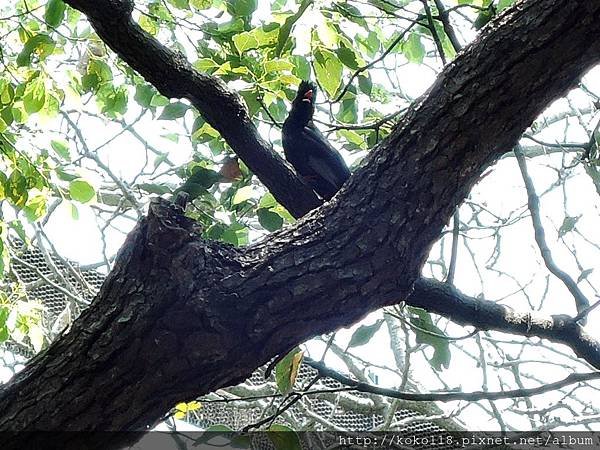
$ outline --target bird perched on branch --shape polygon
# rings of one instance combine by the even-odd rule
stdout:
[[[302,81],[299,86],[297,94],[293,101],[290,112],[283,125],[282,138],[285,157],[314,190],[325,200],[331,199],[349,177],[350,172],[341,156],[329,143],[319,130],[313,125],[312,118],[315,109],[316,89],[316,84],[306,81]]]

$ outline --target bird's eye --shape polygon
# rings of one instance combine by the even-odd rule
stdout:
[[[304,99],[311,100],[312,100],[313,95],[313,91],[312,89],[308,91],[304,94]]]

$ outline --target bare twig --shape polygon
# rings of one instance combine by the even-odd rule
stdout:
[[[527,192],[529,209],[531,214],[531,218],[533,223],[535,239],[542,256],[544,262],[549,271],[559,279],[560,279],[574,297],[578,313],[580,313],[590,306],[590,302],[581,291],[574,280],[565,272],[559,268],[554,261],[550,250],[546,242],[544,229],[541,221],[539,200],[535,192],[535,188],[527,170],[525,158],[521,150],[520,146],[517,145],[514,150],[525,185]],[[583,320],[582,316],[579,320]]]

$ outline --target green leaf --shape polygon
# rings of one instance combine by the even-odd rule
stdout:
[[[8,178],[5,183],[4,189],[7,196],[15,206],[22,208],[26,204],[28,197],[28,190],[27,179],[23,175],[19,169],[15,169]]]
[[[85,74],[82,78],[82,83],[81,81],[83,91],[85,92],[89,92],[94,91],[98,88],[100,81],[99,77],[95,74]]]
[[[356,70],[359,66],[357,56],[353,50],[349,48],[345,47],[341,47],[336,50],[336,54],[342,63],[351,69]]]
[[[8,329],[5,325],[4,327],[0,327],[0,343],[4,342],[5,341],[10,337]]]
[[[340,109],[337,115],[338,120],[345,123],[356,123],[358,119],[357,105],[356,98],[352,96],[348,98],[344,98],[341,104]]]
[[[162,135],[161,136],[161,137],[170,141],[174,143],[178,143],[179,141],[179,135],[176,133],[167,133]]]
[[[168,2],[177,8],[183,10],[189,10],[189,5],[188,0],[168,0]]]
[[[87,69],[87,73],[96,75],[99,83],[107,82],[113,80],[113,76],[112,71],[109,65],[105,62],[97,58],[93,58],[89,61]]]
[[[283,358],[275,367],[275,378],[278,389],[281,393],[286,394],[292,390],[303,358],[303,351],[301,351],[299,347],[296,347]]]
[[[27,84],[23,98],[23,103],[25,111],[29,114],[35,113],[41,110],[44,105],[46,101],[46,92],[44,80],[40,77],[37,77],[31,81]]]
[[[244,186],[237,190],[232,200],[232,205],[236,205],[251,199],[254,193],[252,186]]]
[[[181,102],[175,102],[173,103],[167,104],[158,118],[160,120],[170,120],[177,119],[183,117],[189,108],[189,106]]]
[[[110,117],[116,117],[125,113],[127,109],[128,96],[127,89],[123,86],[116,88],[110,85],[106,85],[97,93],[97,100],[102,112]]]
[[[273,22],[274,23],[269,23],[262,26],[251,31],[258,41],[260,47],[273,47],[276,45],[279,34],[280,24]]]
[[[562,237],[566,234],[574,230],[575,226],[579,220],[580,216],[565,216],[561,225],[558,231],[558,238]]]
[[[253,89],[252,91],[248,90],[242,90],[238,93],[243,97],[248,109],[250,116],[254,116],[260,109],[261,106],[259,101],[258,101],[256,92]]]
[[[221,223],[215,223],[207,229],[206,233],[206,237],[211,240],[220,240],[221,236],[222,236],[226,229],[226,227]]]
[[[420,37],[417,33],[413,32],[406,41],[402,43],[402,49],[403,53],[409,62],[413,63],[422,64],[425,54],[425,49],[421,41]]]
[[[442,366],[448,369],[450,362],[451,356],[448,339],[443,338],[447,335],[434,324],[429,313],[420,308],[412,307],[408,307],[408,310],[415,315],[410,318],[410,322],[415,326],[414,330],[416,335],[416,343],[430,345],[434,350],[433,357],[429,359],[431,366],[438,371],[442,370]]]
[[[24,206],[23,210],[27,218],[31,222],[35,222],[44,216],[46,213],[47,198],[43,195],[36,195],[28,200],[26,205]]]
[[[234,44],[240,54],[246,51],[246,50],[258,48],[259,44],[257,39],[252,32],[245,32],[234,36],[233,39]]]
[[[204,448],[206,443],[210,447],[209,441],[214,438],[216,434],[221,433],[224,435],[218,437],[227,437],[229,434],[234,432],[234,430],[226,425],[219,424],[215,424],[208,427],[204,431],[199,438],[194,441],[194,447]]]
[[[318,22],[315,29],[313,29],[313,38],[318,42],[320,41],[325,47],[331,49],[338,46],[340,40],[340,36],[338,32],[334,26],[328,21]]]
[[[365,53],[371,58],[378,52],[381,46],[381,42],[376,32],[371,30],[366,37],[359,34],[357,34],[355,39],[357,44],[357,47]]]
[[[218,70],[214,72],[215,75],[219,75],[236,74],[248,74],[249,72],[248,68],[244,66],[233,67],[231,62],[230,61],[226,61],[225,63],[220,66]]]
[[[43,33],[32,36],[25,44],[23,48],[17,57],[16,61],[18,66],[27,66],[31,64],[31,58],[34,53],[37,53],[41,60],[53,53],[55,46],[55,41],[49,36]]]
[[[264,208],[259,208],[257,211],[257,215],[259,223],[267,230],[272,232],[280,229],[283,225],[283,218],[278,214],[268,209]]]
[[[5,326],[9,314],[9,310],[8,306],[4,305],[0,305],[0,328]]]
[[[286,60],[280,59],[274,60],[269,60],[265,62],[264,66],[267,73],[272,72],[279,72],[287,70],[291,70],[294,68],[294,64]]]
[[[282,53],[288,41],[290,33],[294,25],[300,18],[304,13],[309,6],[314,0],[303,0],[297,12],[292,16],[288,17],[283,25],[280,29],[277,40],[277,45],[275,51],[275,56],[281,56]]]
[[[338,135],[347,141],[349,145],[344,145],[344,147],[351,149],[362,149],[366,148],[365,138],[353,130],[340,129],[337,132]]]
[[[268,209],[272,208],[278,205],[277,201],[276,200],[273,195],[269,192],[267,192],[261,199],[259,203],[259,208],[263,208]]]
[[[194,120],[193,125],[192,123],[191,133],[192,137],[198,133],[204,125],[206,123],[204,119],[201,115],[197,115]]]
[[[55,171],[57,175],[58,178],[63,181],[70,182],[74,180],[79,178],[79,176],[71,173],[69,173],[60,168],[56,168]]]
[[[51,146],[54,151],[62,158],[68,161],[70,161],[70,153],[68,143],[63,140],[52,140],[51,142]]]
[[[347,348],[355,347],[367,344],[379,329],[384,321],[380,319],[371,325],[362,325],[353,333]]]
[[[0,238],[0,278],[3,278],[7,268],[8,268],[10,261],[10,256],[4,242],[8,239],[6,233],[2,233],[3,235],[1,240]],[[10,320],[10,313],[8,319],[6,320]],[[4,231],[7,229],[5,228],[2,230]]]
[[[51,94],[47,94],[45,104],[44,102],[43,108],[39,111],[40,121],[43,123],[48,123],[48,120],[54,118],[58,115],[60,108],[60,100],[55,97],[55,96]]]
[[[192,174],[187,180],[186,183],[189,182],[193,183],[198,184],[207,189],[209,188],[220,179],[220,174],[213,170],[199,165],[195,165],[191,170]]]
[[[46,6],[44,17],[45,20],[48,25],[55,28],[59,26],[62,22],[65,16],[66,4],[61,0],[49,0]]]
[[[227,11],[234,17],[241,17],[250,16],[256,10],[257,6],[257,0],[226,0]]]
[[[216,26],[216,30],[214,30],[214,37],[226,38],[227,39],[232,36],[236,33],[244,32],[244,20],[238,17],[230,21],[223,23],[221,23]],[[206,25],[210,27],[210,23]]]
[[[86,203],[92,200],[95,195],[95,191],[92,185],[86,181],[82,179],[76,179],[71,182],[69,186],[69,192],[72,199],[78,201],[82,203]]]
[[[284,425],[276,424],[272,424],[268,430],[267,436],[273,444],[276,450],[302,450],[302,446],[298,434],[292,429]]]
[[[154,88],[149,85],[145,84],[136,85],[134,100],[141,106],[148,109],[151,105],[151,101],[156,92]]]
[[[362,92],[367,95],[371,95],[373,84],[371,79],[369,75],[365,76],[361,74],[358,78],[359,87]]]
[[[207,72],[211,73],[220,66],[213,60],[209,58],[200,58],[194,62],[193,66],[198,70],[202,72]],[[235,35],[233,38],[235,44],[236,38],[240,35]],[[239,50],[240,52],[243,50]]]
[[[153,165],[154,169],[158,168],[162,163],[168,160],[168,153],[163,153],[157,155],[153,163]]]
[[[367,23],[363,16],[363,15],[359,9],[345,2],[338,2],[334,4],[336,8],[345,18],[365,28],[367,27]]]
[[[137,185],[140,189],[145,191],[151,194],[161,195],[166,194],[171,192],[171,189],[167,186],[163,184],[151,183],[142,183]]]
[[[222,241],[230,243],[237,246],[240,245],[244,245],[248,243],[248,229],[243,225],[239,223],[234,222],[223,232],[220,238]]]
[[[190,4],[195,8],[199,10],[202,10],[207,9],[211,7],[213,2],[212,0],[190,0]]]
[[[71,214],[72,219],[75,220],[79,220],[79,212],[77,207],[74,203],[70,202],[69,202]]]
[[[159,107],[167,105],[170,103],[170,100],[166,97],[162,95],[157,93],[152,98],[150,105],[154,107]]]
[[[307,59],[303,56],[294,55],[290,58],[295,67],[292,69],[292,73],[302,80],[309,80],[311,77],[311,68],[310,64]]]
[[[208,123],[204,122],[199,128],[196,128],[192,135],[192,140],[199,142],[206,143],[215,139],[216,138],[218,139],[220,135],[219,135],[218,131],[213,128]]]
[[[188,181],[178,189],[177,188],[176,192],[183,191],[189,194],[189,199],[190,201],[200,197],[206,195],[208,192],[206,188],[200,184]]]
[[[473,23],[473,27],[477,30],[482,28],[493,19],[496,13],[496,9],[495,9],[492,4],[490,8],[489,6],[486,10],[481,11]]]
[[[318,80],[330,97],[333,97],[337,91],[342,81],[343,66],[335,54],[327,49],[319,48],[314,52],[315,58],[314,66]]]
[[[11,229],[15,231],[20,240],[29,245],[30,241],[25,231],[23,224],[20,220],[13,220],[8,223]],[[0,326],[2,326],[1,319],[0,321]]]
[[[514,2],[516,0],[499,0],[497,7],[498,11],[502,11],[504,9],[511,6]]]
[[[9,310],[8,306],[0,305],[0,343],[6,341],[9,337],[8,329],[6,325],[7,320],[9,315]]]
[[[157,35],[160,28],[157,22],[157,19],[153,16],[151,17],[146,15],[142,15],[139,19],[138,23],[142,29],[148,33],[153,36]]]

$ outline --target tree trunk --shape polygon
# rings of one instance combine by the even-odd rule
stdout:
[[[34,359],[0,393],[0,430],[142,430],[154,424],[176,403],[240,382],[272,357],[309,338],[351,324],[369,312],[406,299],[430,249],[453,212],[486,167],[512,148],[525,128],[554,99],[565,93],[600,56],[600,40],[589,38],[600,33],[600,3],[581,0],[532,0],[519,3],[491,25],[445,69],[431,89],[407,114],[385,142],[373,151],[333,201],[257,244],[242,249],[201,239],[193,224],[165,201],[153,201],[148,216],[131,232],[98,296],[67,333]],[[116,0],[93,1],[67,1],[85,12],[120,3]],[[117,448],[121,435],[107,435],[100,448]],[[29,448],[19,435],[10,448]],[[113,22],[102,24],[108,30]]]

